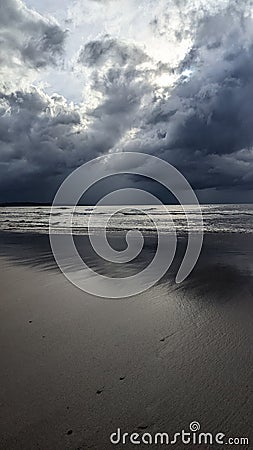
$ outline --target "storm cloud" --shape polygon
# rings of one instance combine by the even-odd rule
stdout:
[[[95,38],[86,40],[71,56],[66,49],[74,29],[68,31],[52,17],[44,17],[17,0],[0,1],[1,49],[0,55],[2,79],[0,97],[0,177],[1,201],[24,200],[51,201],[60,182],[76,167],[97,156],[118,151],[140,151],[159,156],[173,164],[185,175],[205,201],[233,200],[234,194],[239,201],[249,200],[253,182],[253,61],[253,22],[250,2],[227,1],[220,4],[199,2],[199,7],[194,9],[189,1],[158,2],[160,7],[153,16],[142,17],[139,25],[150,31],[149,42],[142,45],[133,34],[132,40],[98,30]],[[64,92],[50,93],[44,86],[33,81],[39,76],[40,80],[56,68],[63,74],[70,71],[84,81],[78,104],[65,99]],[[182,57],[177,60],[156,58],[149,48],[155,39],[163,43],[170,39],[176,47],[187,41]],[[131,16],[131,27],[139,27]],[[97,8],[105,2],[91,2]]]
[[[179,78],[172,90],[164,90],[163,94],[154,98],[142,121],[137,146],[140,150],[160,156],[177,166],[193,184],[196,189],[216,188],[216,189],[236,187],[243,190],[252,188],[253,134],[253,106],[252,99],[253,77],[253,26],[252,18],[245,14],[247,10],[240,8],[232,8],[230,3],[225,10],[218,13],[206,15],[199,21],[192,47],[178,67]],[[136,143],[127,143],[125,149],[135,149]]]
[[[27,8],[21,0],[0,0],[0,40],[1,44],[0,51],[0,59],[1,69],[5,66],[12,68],[19,65],[22,71],[22,66],[29,66],[35,68],[43,67],[49,64],[55,64],[55,59],[63,54],[63,47],[66,35],[65,31],[60,28],[57,24],[43,17],[39,14],[32,10]]]

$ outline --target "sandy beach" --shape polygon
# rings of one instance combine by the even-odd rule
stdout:
[[[252,389],[252,352],[253,334],[252,330],[253,290],[252,267],[252,237],[248,235],[207,235],[200,261],[190,277],[181,286],[173,283],[173,270],[157,285],[148,291],[135,297],[120,300],[100,299],[88,295],[71,285],[59,271],[51,257],[47,235],[1,233],[1,373],[0,377],[1,389],[0,409],[1,417],[1,448],[5,450],[40,450],[135,448],[135,445],[112,445],[109,436],[119,428],[124,432],[152,433],[161,432],[174,433],[183,429],[188,430],[190,422],[199,421],[204,432],[222,432],[228,436],[253,438],[252,433],[253,394]],[[221,448],[201,445],[193,448]],[[245,445],[236,448],[252,448]],[[183,448],[174,444],[173,448]]]

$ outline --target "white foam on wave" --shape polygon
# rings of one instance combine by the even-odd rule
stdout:
[[[188,231],[188,225],[183,211],[180,205],[167,205],[168,214],[164,213],[164,208],[160,206],[145,205],[133,207],[125,206],[123,210],[117,213],[114,212],[120,207],[108,206],[96,207],[94,213],[92,207],[78,206],[75,210],[72,221],[73,229],[73,233],[82,234],[87,234],[88,223],[91,213],[93,213],[94,232],[99,231],[103,227],[105,222],[110,218],[107,225],[108,231],[120,232],[125,230],[136,229],[140,229],[145,232],[155,232],[157,227],[164,232],[171,232],[170,218],[172,218],[175,227],[178,233],[183,233]],[[253,205],[201,205],[204,222],[204,231],[214,233],[220,232],[229,233],[253,233]],[[49,218],[51,211],[51,207],[44,207],[21,207],[17,208],[9,207],[0,208],[0,230],[5,231],[10,231],[48,233],[49,223]],[[52,214],[55,219],[55,231],[61,233],[68,232],[70,207],[56,207]],[[194,208],[187,206],[187,209],[191,215],[192,221],[192,228],[194,232]],[[59,216],[64,219],[65,228],[56,228],[59,223]]]

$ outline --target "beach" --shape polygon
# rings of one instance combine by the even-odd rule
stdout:
[[[131,450],[135,449],[206,450],[253,450],[253,100],[253,0],[85,0],[0,0],[0,347],[0,450]]]
[[[173,280],[174,268],[155,286],[142,294],[125,299],[102,299],[86,294],[71,284],[61,273],[52,258],[47,235],[1,232],[1,256],[1,398],[0,402],[1,424],[1,447],[5,450],[40,450],[135,448],[131,443],[114,445],[110,441],[110,435],[120,429],[124,433],[147,433],[166,432],[172,435],[182,429],[189,430],[189,424],[197,420],[204,432],[221,433],[231,437],[247,437],[252,441],[253,394],[252,389],[252,346],[253,342],[252,319],[253,304],[252,251],[252,234],[210,234],[205,236],[204,247],[197,266],[185,282],[176,286]],[[195,445],[194,448],[222,448],[219,446]],[[249,445],[236,445],[237,448],[253,448]],[[172,448],[185,448],[176,443]],[[97,264],[94,255],[93,268]]]

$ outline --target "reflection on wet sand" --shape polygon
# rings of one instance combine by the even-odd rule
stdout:
[[[4,388],[1,395],[0,422],[1,444],[4,450],[64,449],[81,450],[92,448],[99,450],[114,448],[109,441],[109,435],[119,427],[126,432],[174,432],[187,428],[193,420],[199,420],[203,431],[222,432],[230,436],[251,436],[253,394],[252,389],[252,346],[253,342],[252,321],[252,239],[250,235],[206,235],[203,250],[199,262],[188,279],[175,286],[174,277],[184,252],[186,240],[180,238],[176,259],[170,270],[156,286],[144,293],[124,300],[97,299],[72,286],[60,272],[53,260],[47,235],[1,233],[0,237],[1,287],[1,366],[0,383]],[[77,245],[81,254],[100,273],[122,275],[122,268],[100,261],[88,246],[87,238],[77,237]],[[140,258],[128,265],[127,272],[131,273],[146,265],[154,253],[155,240],[149,239]],[[124,239],[118,235],[111,240],[114,248],[124,248]]]

